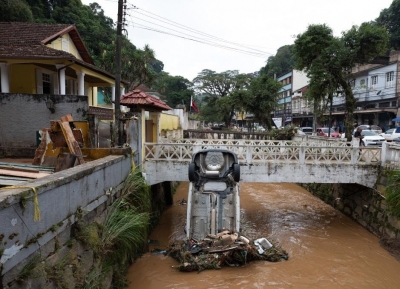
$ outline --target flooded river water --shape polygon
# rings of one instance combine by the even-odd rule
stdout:
[[[147,253],[130,267],[128,274],[129,289],[176,289],[269,288],[387,288],[400,289],[400,263],[379,245],[379,239],[347,217],[327,205],[298,185],[288,184],[241,183],[242,234],[251,238],[265,237],[272,241],[281,245],[289,254],[289,260],[276,263],[262,261],[252,262],[242,267],[224,267],[219,270],[185,273],[171,267],[178,263],[170,257]],[[184,229],[186,214],[186,205],[175,204],[165,211],[158,225],[149,238],[160,241],[155,247],[165,249],[171,240],[184,239]],[[187,199],[188,183],[181,183],[174,197],[174,201]]]

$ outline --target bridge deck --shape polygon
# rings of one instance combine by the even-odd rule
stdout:
[[[306,142],[286,141],[251,140],[191,140],[186,139],[160,143],[145,143],[145,171],[148,182],[152,184],[164,181],[188,181],[187,170],[193,153],[202,149],[217,148],[231,150],[237,154],[241,168],[241,181],[262,182],[331,183],[358,183],[370,187],[374,187],[378,177],[378,171],[382,165],[399,167],[400,146],[389,146],[385,144],[383,148],[357,147],[345,142],[320,142],[310,141]]]

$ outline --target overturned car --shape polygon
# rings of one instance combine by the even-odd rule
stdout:
[[[240,200],[239,193],[240,167],[236,153],[222,149],[205,149],[194,153],[189,168],[189,181],[190,181],[187,206],[186,232],[188,239],[202,240],[209,235],[215,235],[225,230],[235,232],[239,232],[240,228]]]

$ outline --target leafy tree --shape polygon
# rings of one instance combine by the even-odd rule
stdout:
[[[241,101],[238,97],[244,94],[237,91],[246,90],[251,80],[255,76],[251,74],[241,74],[237,71],[226,71],[221,73],[217,73],[214,71],[205,69],[201,72],[198,75],[193,81],[196,88],[199,92],[206,94],[205,100],[210,108],[206,108],[206,112],[209,111],[220,117],[225,123],[228,126],[236,110],[241,109],[243,105]]]
[[[0,17],[1,21],[6,22],[32,22],[33,20],[33,15],[31,10],[29,6],[24,1],[18,0],[0,0]]]
[[[278,76],[292,70],[295,66],[295,59],[293,51],[293,45],[286,45],[279,48],[275,56],[271,56],[269,57],[265,66],[261,68],[260,73],[262,75],[267,75],[272,78],[275,76]]]
[[[152,88],[159,92],[165,96],[166,96],[168,105],[172,107],[176,107],[178,105],[183,104],[189,109],[191,97],[195,94],[192,88],[193,84],[188,80],[180,76],[172,76],[165,72],[158,73],[158,75]]]
[[[310,80],[309,89],[310,87],[309,96],[316,101],[326,97],[326,93],[331,96],[334,93],[342,94],[345,98],[346,114],[345,122],[346,126],[346,137],[350,141],[353,123],[353,113],[355,108],[356,100],[353,94],[351,86],[349,82],[349,77],[353,67],[357,64],[363,64],[382,54],[386,51],[386,45],[388,41],[388,35],[384,28],[378,26],[371,23],[363,23],[360,27],[354,26],[348,31],[342,33],[342,37],[334,37],[331,28],[325,25],[310,25],[304,33],[297,36],[294,46],[294,50],[296,57],[296,63],[297,69],[306,71]]]
[[[393,0],[393,1],[389,8],[383,9],[380,14],[376,21],[377,24],[386,28],[390,34],[390,47],[396,50],[400,49],[400,16],[399,18],[400,12],[400,0]]]
[[[278,93],[282,86],[279,82],[265,75],[259,77],[252,80],[250,85],[250,89],[246,96],[243,100],[247,112],[253,113],[255,118],[261,123],[266,125],[270,131],[271,127],[272,129],[271,114],[275,107]]]

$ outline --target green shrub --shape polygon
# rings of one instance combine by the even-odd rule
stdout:
[[[389,172],[388,180],[388,184],[387,186],[385,196],[386,194],[386,203],[388,204],[390,211],[396,218],[400,219],[400,171],[395,171]]]

